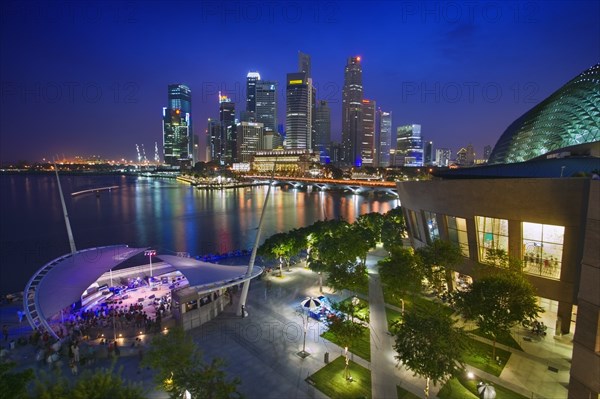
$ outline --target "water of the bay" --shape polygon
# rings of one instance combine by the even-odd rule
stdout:
[[[255,240],[260,216],[268,186],[209,191],[197,189],[176,180],[114,175],[98,176],[65,175],[60,177],[77,249],[116,244],[125,244],[135,247],[153,247],[160,253],[187,252],[193,256],[251,248]],[[23,290],[30,276],[45,263],[70,251],[55,175],[0,175],[0,293],[4,294]],[[395,199],[354,195],[349,193],[273,187],[267,207],[261,241],[273,234],[309,225],[318,220],[340,218],[352,222],[362,214],[372,212],[384,213],[400,204]],[[92,193],[73,197],[69,193],[104,186],[120,186],[109,192],[103,192],[98,196]]]

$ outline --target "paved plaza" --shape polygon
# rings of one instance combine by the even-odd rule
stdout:
[[[270,274],[252,282],[247,305],[248,318],[236,317],[234,306],[228,306],[219,317],[190,332],[207,358],[220,357],[227,361],[226,370],[231,379],[236,376],[241,379],[240,391],[248,398],[326,398],[315,387],[305,381],[308,376],[325,366],[324,357],[328,352],[330,361],[343,354],[342,348],[319,337],[326,327],[323,323],[310,319],[306,339],[306,349],[311,355],[304,359],[297,355],[303,344],[303,320],[298,310],[301,301],[308,296],[316,297],[320,295],[317,274],[298,264],[280,278]],[[497,345],[514,353],[499,378],[477,371],[478,375],[494,383],[503,385],[527,397],[555,399],[566,398],[572,335],[554,338],[550,329],[547,337],[539,341],[524,341],[525,331],[515,330],[515,337],[523,348],[523,352]],[[397,366],[392,347],[393,339],[387,332],[384,301],[379,278],[374,267],[384,254],[380,249],[371,253],[368,258],[369,276],[369,295],[372,361],[370,362],[353,355],[352,360],[372,371],[372,398],[396,398],[396,384],[418,396],[423,397],[424,380],[413,376],[412,372]],[[116,365],[123,366],[124,378],[140,382],[147,387],[153,387],[152,371],[138,368],[139,358],[126,339]],[[31,331],[25,320],[19,325],[16,305],[3,305],[0,323],[9,325],[10,339],[25,335]],[[27,345],[9,351],[9,356],[19,364],[19,368],[29,366],[47,368],[47,365],[36,365],[34,347]],[[353,294],[349,292],[334,293],[324,286],[324,294],[334,301],[342,300]],[[150,390],[149,398],[167,398],[166,393]],[[110,359],[100,358],[95,365],[110,365]],[[431,387],[431,397],[435,396],[441,387]],[[69,375],[67,365],[63,364],[63,375]]]

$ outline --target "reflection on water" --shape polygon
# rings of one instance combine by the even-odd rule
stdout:
[[[61,180],[77,248],[116,244],[154,247],[160,252],[186,252],[196,255],[251,248],[255,240],[257,228],[268,187],[264,186],[222,191],[199,190],[173,180],[123,176],[62,176]],[[69,252],[68,242],[55,178],[50,175],[0,175],[0,182],[0,284],[0,293],[22,290],[31,274],[48,261]],[[362,214],[374,211],[384,213],[398,205],[398,200],[376,199],[335,192],[306,191],[273,187],[266,211],[262,240],[275,233],[312,224],[315,220],[343,218],[351,223]],[[97,195],[92,194],[70,197],[69,193],[87,189],[118,184],[119,189]]]

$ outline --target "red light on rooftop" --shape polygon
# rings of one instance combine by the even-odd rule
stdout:
[[[357,61],[361,61],[361,57],[359,56],[356,57]]]

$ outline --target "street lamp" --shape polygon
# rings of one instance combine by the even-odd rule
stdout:
[[[320,300],[312,297],[308,297],[301,302],[301,308],[305,313],[306,317],[305,321],[303,318],[304,324],[304,334],[303,347],[302,351],[298,352],[297,355],[302,358],[308,357],[311,353],[306,352],[305,347],[307,331],[308,324],[309,318],[309,312],[314,309],[318,308],[321,304]]]
[[[156,256],[156,250],[146,250],[144,253],[144,255],[149,257],[150,272],[149,285],[151,289],[152,287],[152,279],[153,275],[152,262],[152,256]]]

